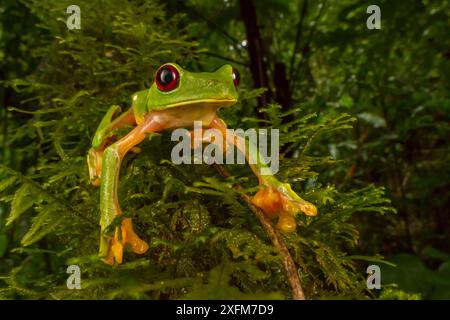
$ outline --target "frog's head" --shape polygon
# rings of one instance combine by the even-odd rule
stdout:
[[[155,74],[154,81],[148,92],[147,107],[148,110],[160,110],[174,107],[204,105],[221,107],[224,106],[230,106],[236,103],[238,99],[237,87],[239,80],[239,75],[236,69],[229,65],[224,65],[216,71],[211,73],[205,72],[196,73],[187,71],[174,63],[167,63],[158,68]]]

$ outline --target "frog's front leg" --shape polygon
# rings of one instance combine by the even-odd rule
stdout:
[[[295,216],[298,212],[302,212],[309,216],[313,216],[317,214],[317,210],[315,206],[301,198],[294,192],[289,184],[280,182],[272,175],[263,174],[263,172],[270,171],[270,168],[262,161],[257,147],[238,135],[231,137],[226,134],[226,125],[221,118],[216,117],[209,126],[218,130],[226,137],[228,143],[237,147],[240,151],[244,153],[247,160],[252,170],[259,180],[259,190],[252,199],[253,204],[261,208],[267,216],[279,215],[279,219],[277,224],[277,228],[286,232],[293,232],[296,228]],[[249,161],[250,157],[255,157],[252,159],[257,161]]]
[[[87,160],[89,171],[90,181],[95,186],[99,186],[102,168],[102,159],[104,151],[115,139],[113,135],[113,131],[121,128],[127,125],[133,126],[137,125],[132,107],[120,115],[121,110],[120,106],[114,105],[109,108],[109,109],[100,123],[94,135],[92,142],[92,146],[88,153]]]
[[[125,136],[105,149],[102,161],[102,176],[100,194],[100,201],[101,219],[100,221],[101,229],[100,250],[99,255],[107,264],[122,263],[123,249],[125,245],[129,244],[134,252],[140,254],[145,253],[148,249],[148,244],[137,236],[133,229],[130,217],[123,219],[120,223],[120,227],[115,227],[114,230],[109,230],[111,224],[122,212],[119,204],[117,191],[118,187],[120,170],[122,160],[126,153],[139,143],[150,133],[158,130],[162,127],[159,122],[154,121],[152,117],[148,116],[143,123],[137,126]]]

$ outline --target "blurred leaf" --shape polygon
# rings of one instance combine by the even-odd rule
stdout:
[[[400,254],[389,259],[397,265],[397,267],[383,267],[381,271],[382,284],[396,283],[400,289],[410,293],[420,293],[424,299],[450,299],[450,278],[446,272],[433,271],[426,267],[418,257],[407,254]]]
[[[375,114],[366,112],[361,113],[357,114],[357,117],[362,120],[373,126],[375,128],[382,128],[386,127],[386,123],[385,119]]]
[[[432,247],[428,246],[422,250],[422,254],[427,257],[437,259],[443,261],[450,261],[450,254],[448,254],[442,251]]]

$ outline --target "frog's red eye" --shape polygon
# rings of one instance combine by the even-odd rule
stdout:
[[[155,75],[155,82],[159,90],[164,91],[170,91],[174,89],[178,86],[180,77],[178,70],[172,65],[168,64],[169,65],[164,65],[160,67],[157,71]]]
[[[238,70],[234,68],[232,68],[232,76],[233,82],[236,88],[237,87],[238,87],[239,82],[240,78],[240,76]]]

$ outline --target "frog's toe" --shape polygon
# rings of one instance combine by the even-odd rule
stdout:
[[[138,147],[135,147],[131,148],[131,151],[136,154],[139,154],[142,150],[142,149]]]
[[[115,261],[113,252],[110,250],[107,255],[107,256],[101,259],[103,262],[107,264],[112,266],[112,264],[113,266]]]
[[[106,263],[113,266],[116,261],[119,265],[120,264],[122,263],[123,255],[123,245],[121,241],[118,236],[118,232],[116,232],[116,233],[113,237],[109,239],[109,247],[106,255],[102,260]]]
[[[317,215],[317,209],[314,205],[309,202],[304,200],[296,194],[288,183],[281,183],[279,187],[277,187],[278,192],[280,193],[280,197],[283,208],[283,212],[284,211],[293,215],[299,212],[303,212],[305,214],[309,216],[313,216]]]
[[[129,244],[134,253],[141,254],[142,254],[146,252],[147,251],[149,247],[147,243],[143,240],[139,238],[139,237],[134,231],[133,226],[131,220],[131,218],[125,218],[122,222],[122,239],[124,244]]]
[[[121,265],[123,258],[123,251],[125,246],[128,245],[131,247],[132,251],[139,254],[143,254],[147,251],[149,247],[147,243],[141,239],[139,237],[134,231],[130,217],[122,220],[122,224],[120,228],[116,228],[114,236],[104,241],[108,241],[108,247],[106,255],[101,259],[106,263],[113,266],[115,262]]]
[[[119,264],[123,263],[122,262],[123,256],[123,249],[124,245],[123,244],[120,240],[115,237],[114,237],[112,241],[111,250],[113,254],[115,261]]]
[[[312,204],[299,197],[291,188],[289,184],[285,183],[280,183],[276,185],[263,185],[253,198],[252,203],[261,208],[267,216],[274,216],[278,215],[279,219],[278,218],[277,228],[287,233],[295,231],[296,227],[295,216],[297,213],[302,212],[309,216],[313,216],[317,214],[317,208]]]
[[[280,230],[284,232],[289,233],[294,232],[296,229],[296,222],[294,216],[281,212],[276,227]]]

